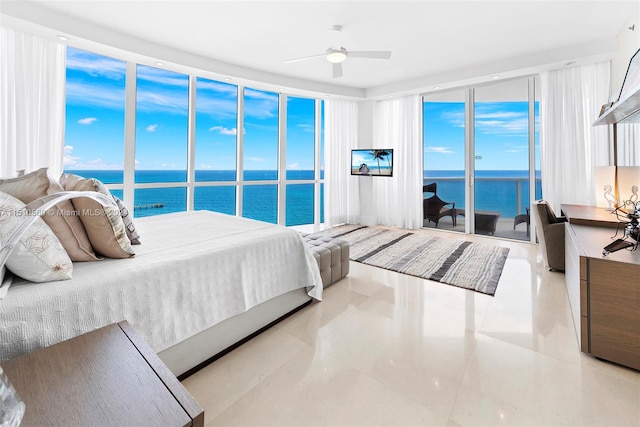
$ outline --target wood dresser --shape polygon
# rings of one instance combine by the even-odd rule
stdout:
[[[123,321],[4,362],[1,366],[26,406],[22,426],[91,426],[98,425],[121,426],[204,426],[204,413],[189,393],[149,347],[142,340],[127,322]]]
[[[562,205],[562,211],[569,221],[566,223],[565,252],[566,285],[575,326],[581,351],[591,354],[596,357],[640,370],[640,249],[634,251],[622,250],[603,256],[603,247],[612,242],[615,233],[616,217],[603,209],[590,207],[577,207],[573,205]]]

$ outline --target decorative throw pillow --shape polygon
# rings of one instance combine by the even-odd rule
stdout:
[[[73,267],[72,262],[60,242],[51,229],[39,216],[20,238],[10,255],[6,263],[6,268],[14,274],[27,280],[35,282],[42,282],[71,279]],[[6,242],[14,231],[22,222],[24,218],[19,211],[25,206],[20,200],[6,193],[0,192],[0,240]]]
[[[139,239],[140,235],[133,223],[132,217],[130,215],[127,208],[122,200],[115,196],[112,196],[118,207],[120,211],[121,216],[126,228],[126,232],[128,237],[133,245],[138,245],[141,243]]]
[[[69,199],[59,203],[41,217],[56,235],[70,257],[74,261],[93,261],[97,260],[89,239],[82,223]],[[50,178],[47,173],[47,168],[42,168],[28,174],[9,179],[0,180],[0,190],[17,198],[26,204],[46,195],[64,191],[60,184]]]
[[[92,246],[97,253],[112,258],[128,258],[135,254],[131,247],[131,243],[126,233],[126,229],[119,210],[116,206],[108,206],[104,207],[99,203],[89,198],[81,197],[72,199],[73,206],[79,211],[81,220],[84,226]],[[60,178],[60,183],[66,191],[95,191],[112,198],[110,192],[99,180],[92,178],[84,178],[77,175],[63,173]]]

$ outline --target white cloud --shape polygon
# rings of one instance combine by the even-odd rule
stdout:
[[[197,110],[199,114],[203,113],[213,118],[220,119],[231,119],[235,121],[237,114],[237,98],[236,96],[225,98],[223,93],[220,98],[215,98],[211,95],[206,93],[205,94],[198,92],[197,97]]]
[[[215,131],[222,135],[237,135],[237,128],[227,128],[223,126],[214,126],[210,128],[209,127],[209,131]],[[243,131],[244,134],[247,131]]]
[[[125,93],[124,90],[114,90],[114,88],[109,86],[99,86],[77,82],[68,81],[66,85],[66,98],[68,104],[85,106],[89,105],[120,110],[124,110]]]
[[[244,92],[245,102],[245,109],[244,107],[245,116],[259,119],[263,119],[277,117],[278,111],[278,94],[274,93],[258,91],[253,89],[245,88]]]
[[[523,114],[518,112],[504,111],[497,111],[495,112],[487,112],[479,113],[475,115],[476,119],[506,119],[517,118],[522,117]]]
[[[90,125],[98,120],[97,118],[93,117],[86,117],[88,118],[79,119],[77,122],[78,124],[85,125]]]
[[[528,119],[525,117],[523,118],[508,120],[502,120],[488,119],[476,120],[476,131],[486,134],[493,135],[526,135],[528,131]]]
[[[158,126],[157,124],[153,124],[146,127],[146,131],[151,132],[155,132]]]
[[[477,133],[488,135],[517,135],[519,136],[526,135],[528,131],[528,117],[526,112],[495,110],[497,105],[483,105],[481,104],[476,106],[475,117],[475,128]],[[442,114],[442,119],[448,121],[452,127],[465,128],[465,122],[464,111],[447,112]]]
[[[123,166],[122,164],[113,164],[105,163],[101,158],[97,158],[85,161],[81,157],[75,156],[73,154],[74,147],[70,145],[66,145],[64,148],[63,164],[65,169],[70,170],[122,170]]]
[[[108,57],[68,47],[66,64],[67,68],[72,70],[84,72],[92,76],[103,76],[111,80],[117,80],[124,81],[126,73],[126,65],[125,61],[113,59]]]
[[[238,91],[237,86],[229,83],[224,83],[216,81],[203,78],[198,78],[197,85],[197,89],[200,91],[208,91],[215,92],[215,98],[223,94],[230,97],[237,97]]]
[[[429,146],[424,148],[426,152],[445,154],[455,154],[455,152],[448,147]]]
[[[182,88],[181,92],[185,92],[188,87],[188,76],[185,74],[177,73],[158,68],[141,65],[138,65],[136,74],[138,79],[149,81],[162,86],[176,88]]]
[[[309,124],[304,124],[302,123],[297,125],[297,127],[301,128],[304,132],[308,132],[311,133],[315,132],[315,130],[314,125]]]
[[[149,90],[138,88],[137,95],[137,110],[148,112],[167,112],[175,114],[180,114],[186,116],[188,111],[188,97],[186,91],[176,90],[170,87],[156,86]]]
[[[300,164],[298,162],[294,162],[287,165],[287,169],[292,170],[298,170],[300,168]]]
[[[246,161],[250,161],[259,163],[263,163],[265,160],[264,158],[258,157],[249,157],[245,158]]]
[[[64,148],[63,160],[63,164],[65,167],[70,166],[68,167],[75,166],[81,158],[77,157],[76,157],[72,155],[74,147],[70,145],[65,145]]]

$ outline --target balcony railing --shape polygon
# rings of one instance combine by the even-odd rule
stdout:
[[[486,210],[497,211],[501,213],[501,218],[512,218],[525,212],[530,203],[529,190],[529,178],[525,177],[476,177],[474,182],[476,210]],[[425,185],[435,182],[437,186],[437,193],[440,198],[448,202],[455,202],[456,208],[465,209],[465,177],[425,177],[423,181]],[[536,180],[536,194],[541,194],[541,180],[538,176]]]

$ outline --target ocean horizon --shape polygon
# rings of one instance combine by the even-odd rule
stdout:
[[[510,218],[525,211],[529,201],[528,170],[504,170],[500,171],[480,170],[475,172],[476,182],[475,188],[476,209],[500,211],[502,217]],[[195,187],[194,210],[208,210],[235,215],[236,193],[234,182],[236,178],[236,170],[195,170],[195,182],[229,182],[229,186]],[[134,218],[186,210],[186,185],[182,187],[149,189],[136,189],[134,195]],[[277,184],[245,184],[243,190],[245,196],[243,202],[243,216],[277,224]],[[313,192],[314,184],[305,184],[288,183],[286,189],[286,226],[313,224],[314,201]],[[437,182],[439,197],[448,202],[455,202],[457,208],[464,209],[464,170],[436,170],[424,172],[424,183]],[[187,170],[135,170],[135,183],[165,183],[186,182]],[[66,170],[66,172],[86,177],[93,177],[106,184],[123,184],[123,170]],[[274,170],[244,170],[244,181],[257,181],[278,180],[278,173]],[[315,176],[314,170],[287,170],[286,180],[313,180]],[[320,222],[324,222],[324,184],[321,184],[320,213]],[[541,197],[541,184],[538,171],[536,171],[536,199]],[[122,198],[122,190],[109,190],[116,196]],[[519,191],[521,206],[517,206],[516,199]]]

